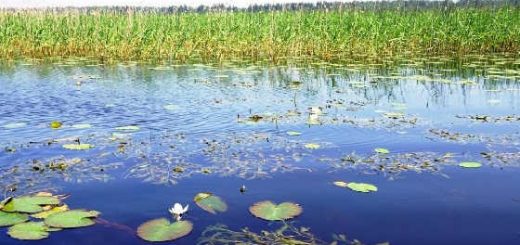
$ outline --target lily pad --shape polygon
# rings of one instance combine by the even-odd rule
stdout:
[[[404,117],[404,113],[400,112],[385,112],[387,113],[383,113],[383,117],[384,116],[390,119],[399,119]]]
[[[313,149],[311,150],[319,149],[320,147],[320,145],[319,144],[311,143],[307,143],[309,144],[305,144],[304,147],[308,149]]]
[[[336,181],[334,182],[333,183],[333,184],[339,187],[343,187],[344,188],[348,187],[348,183],[343,181]]]
[[[42,212],[43,210],[42,206],[47,205],[56,205],[60,203],[60,201],[57,197],[51,196],[24,196],[20,197],[14,198],[10,201],[6,203],[2,209],[2,211],[7,212],[35,213]]]
[[[477,162],[463,162],[459,163],[459,166],[465,168],[479,168],[483,165],[481,163]]]
[[[27,123],[22,122],[19,122],[15,123],[10,123],[3,126],[4,128],[9,129],[13,129],[25,127],[27,126]]]
[[[132,125],[128,126],[116,127],[115,130],[122,131],[137,131],[141,129],[139,127],[134,125]]]
[[[284,202],[277,205],[270,201],[262,201],[255,204],[248,209],[254,216],[265,220],[274,221],[281,221],[291,219],[301,214],[303,209],[297,204],[290,202]]]
[[[57,121],[53,121],[50,123],[50,127],[53,129],[57,129],[62,127],[62,122]]]
[[[15,225],[15,224],[22,223],[28,220],[29,219],[27,214],[17,213],[9,213],[0,211],[0,227]]]
[[[165,218],[159,218],[144,223],[139,226],[137,232],[138,236],[144,240],[152,242],[156,242],[171,241],[183,237],[187,235],[191,232],[193,228],[193,224],[188,221],[179,221],[172,223]]]
[[[67,144],[63,145],[63,148],[70,150],[87,150],[93,148],[93,145],[89,144]]]
[[[172,104],[166,104],[168,105],[164,105],[164,109],[171,111],[176,110],[178,110],[180,107],[178,105]]]
[[[377,153],[384,154],[389,154],[390,152],[388,149],[384,148],[376,148],[373,150]]]
[[[367,193],[371,192],[375,192],[379,189],[374,185],[365,183],[361,183],[351,182],[347,184],[347,187],[354,191],[359,192]]]
[[[45,224],[51,227],[64,228],[75,228],[89,226],[96,224],[93,219],[99,216],[101,214],[97,211],[75,210],[69,210],[71,211],[58,212],[50,215],[44,220]]]
[[[75,124],[71,126],[72,128],[79,129],[87,129],[92,127],[92,125],[90,124]]]
[[[210,193],[199,193],[195,196],[194,200],[197,205],[198,206],[204,210],[210,213],[215,214],[218,212],[223,212],[227,211],[227,205],[221,198]]]
[[[292,136],[298,136],[302,134],[301,132],[293,131],[287,131],[287,133],[286,131],[287,135]]]
[[[13,238],[21,240],[40,240],[49,237],[48,227],[42,222],[28,222],[26,223],[20,223],[13,226],[9,228],[7,234]]]
[[[63,212],[70,210],[69,209],[68,205],[65,204],[65,205],[54,207],[48,210],[38,213],[31,215],[31,217],[40,219],[44,219],[53,214]]]

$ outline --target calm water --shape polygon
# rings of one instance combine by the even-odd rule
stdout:
[[[366,244],[385,242],[392,244],[520,244],[520,238],[520,112],[520,59],[498,56],[494,57],[472,57],[457,61],[440,58],[408,60],[391,65],[353,63],[349,65],[316,64],[279,66],[245,65],[167,65],[127,64],[104,66],[86,62],[35,63],[17,62],[0,66],[0,147],[0,184],[4,198],[43,190],[71,195],[65,202],[73,208],[100,210],[102,221],[92,227],[54,232],[45,241],[21,242],[6,236],[6,228],[0,229],[0,244],[147,244],[134,234],[140,224],[151,219],[170,216],[167,209],[175,202],[191,205],[185,219],[194,223],[194,230],[187,236],[172,243],[195,245],[208,225],[224,224],[236,232],[246,227],[255,232],[274,231],[282,226],[280,222],[266,222],[250,215],[248,209],[253,203],[264,200],[296,202],[303,207],[303,213],[288,223],[295,227],[308,227],[315,237],[331,243],[333,234],[345,234],[349,240],[357,239]],[[229,211],[215,215],[205,212],[192,202],[198,192],[211,192],[225,200]],[[374,183],[379,191],[366,194],[335,186],[333,181]],[[75,142],[94,144],[94,149],[82,151],[67,150],[61,146]],[[482,168],[468,169],[457,166],[464,161],[482,162]],[[51,170],[45,166],[51,162],[65,162],[68,168]],[[50,129],[51,121],[63,121],[61,129]],[[374,148],[387,148],[390,154],[376,154]],[[131,125],[140,129],[129,131],[116,128]],[[244,194],[238,191],[243,184],[248,188]],[[289,130],[299,132],[299,136],[288,135]],[[308,144],[317,144],[319,149],[309,149]]]

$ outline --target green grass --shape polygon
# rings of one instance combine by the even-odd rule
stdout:
[[[211,61],[221,61],[237,59],[269,60],[275,62],[281,60],[299,58],[309,58],[325,60],[339,60],[350,57],[364,57],[399,56],[405,54],[463,55],[467,53],[520,52],[520,9],[513,7],[496,8],[464,8],[447,11],[436,9],[413,11],[385,10],[377,11],[322,10],[310,11],[240,12],[176,13],[172,14],[145,12],[135,12],[127,14],[118,13],[107,10],[89,14],[85,12],[72,10],[58,13],[39,11],[0,12],[0,59],[63,57],[86,57],[99,59],[105,62],[123,60],[176,60],[181,62],[196,59]]]

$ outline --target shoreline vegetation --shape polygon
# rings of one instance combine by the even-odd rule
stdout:
[[[275,63],[291,60],[319,60],[333,62],[356,59],[369,59],[439,55],[459,57],[469,54],[482,54],[505,53],[515,56],[520,56],[520,5],[517,1],[505,2],[483,2],[479,4],[440,2],[418,2],[335,4],[294,4],[270,6],[255,6],[245,9],[219,7],[150,9],[146,8],[102,8],[27,10],[0,9],[0,60],[83,57],[106,63],[125,61],[152,61],[185,63],[192,61],[219,62],[239,60],[265,61]]]

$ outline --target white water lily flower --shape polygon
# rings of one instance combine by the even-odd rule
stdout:
[[[169,211],[176,219],[178,221],[181,219],[182,215],[188,211],[189,205],[187,205],[183,208],[181,204],[179,203],[175,203],[174,206],[169,209]]]

